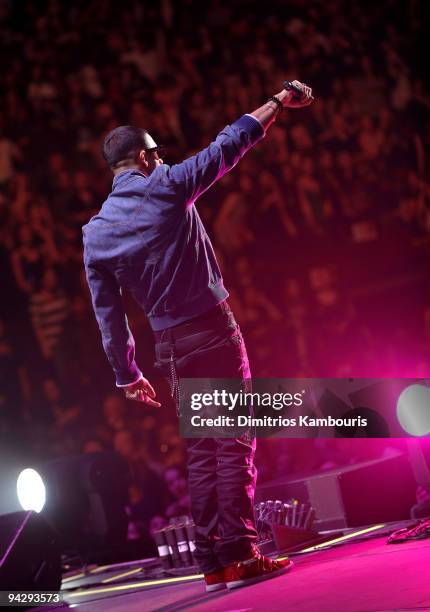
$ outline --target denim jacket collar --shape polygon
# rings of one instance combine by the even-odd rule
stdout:
[[[144,174],[144,173],[140,171],[133,168],[134,169],[129,169],[125,170],[114,176],[112,184],[112,190],[113,190],[133,175],[136,175],[144,177],[142,178],[147,178]]]

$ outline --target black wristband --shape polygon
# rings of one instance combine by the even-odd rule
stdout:
[[[282,112],[283,108],[283,105],[281,101],[275,96],[272,96],[268,98],[267,102],[272,102],[276,103],[277,106],[280,111]]]

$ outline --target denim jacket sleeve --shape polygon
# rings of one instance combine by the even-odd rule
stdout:
[[[90,290],[94,310],[102,338],[103,346],[107,357],[115,373],[117,386],[125,386],[137,381],[143,375],[135,363],[135,346],[134,339],[129,327],[122,300],[121,290],[113,276],[105,268],[92,263],[85,257],[85,266],[87,279]]]
[[[214,183],[234,167],[245,153],[264,136],[265,132],[259,121],[251,116],[245,115],[231,125],[226,126],[209,146],[181,163],[171,166],[169,176],[175,182],[184,185],[186,203],[192,203]]]

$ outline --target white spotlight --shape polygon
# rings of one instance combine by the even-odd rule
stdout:
[[[430,388],[420,384],[413,384],[404,389],[400,395],[397,402],[397,416],[401,426],[409,434],[415,436],[427,436],[430,432]]]
[[[17,481],[17,496],[23,510],[33,510],[39,513],[44,507],[46,499],[46,490],[42,478],[36,470],[29,468],[25,468],[19,475]]]

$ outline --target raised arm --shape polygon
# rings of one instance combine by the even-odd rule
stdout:
[[[283,107],[299,108],[310,104],[313,100],[311,89],[297,81],[293,81],[293,85],[303,93],[300,98],[293,91],[285,89],[268,100],[265,104],[249,114],[244,115],[233,124],[225,127],[208,147],[181,163],[174,165],[170,168],[169,175],[172,180],[182,186],[184,190],[184,198],[187,204],[191,204],[214,183],[234,167],[242,156],[255,144],[264,137],[265,133],[277,116]],[[273,98],[278,99],[277,103]]]

